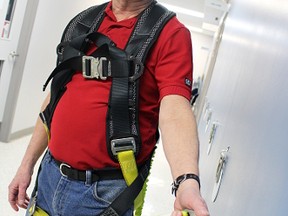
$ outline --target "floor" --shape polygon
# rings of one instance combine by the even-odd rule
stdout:
[[[164,155],[160,140],[156,154],[149,179],[148,188],[143,211],[142,216],[168,216],[171,214],[173,207],[173,201],[174,199],[170,192],[171,190],[170,186],[172,181],[169,170],[169,167]],[[0,168],[1,172],[0,177],[1,177],[0,190],[0,216],[10,216],[25,215],[25,211],[21,209],[19,212],[15,212],[10,206],[8,202],[8,186],[13,177],[16,172],[26,148],[28,143],[30,139],[30,136],[26,136],[12,141],[8,143],[0,143]],[[32,187],[28,187],[28,194],[31,194]],[[35,179],[36,178],[32,178],[32,186]]]

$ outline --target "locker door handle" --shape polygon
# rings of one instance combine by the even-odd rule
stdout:
[[[19,55],[16,51],[12,51],[9,55],[12,57],[18,57]]]
[[[225,165],[227,161],[227,154],[230,148],[231,147],[227,147],[227,149],[221,151],[220,156],[217,167],[216,172],[215,181],[212,194],[212,202],[215,202],[218,196],[218,195],[223,177],[224,169]]]
[[[205,133],[206,133],[210,124],[212,117],[212,110],[209,110],[207,116],[205,129]]]
[[[220,124],[218,121],[215,121],[212,125],[210,133],[209,138],[208,144],[207,155],[209,155],[211,150],[212,145],[217,131],[217,129]]]

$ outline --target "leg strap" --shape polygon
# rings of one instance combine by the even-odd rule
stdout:
[[[139,204],[134,202],[141,191],[144,183],[146,180],[149,174],[151,159],[143,166],[141,168],[138,175],[137,167],[133,151],[127,150],[129,151],[119,152],[118,157],[123,174],[125,180],[128,186],[110,205],[109,207],[100,214],[100,216],[120,216],[124,214],[134,203],[136,209]],[[141,204],[143,203],[143,198],[138,202]]]
[[[35,205],[35,209],[33,214],[31,215],[34,216],[49,216],[45,211],[40,208],[36,206]]]

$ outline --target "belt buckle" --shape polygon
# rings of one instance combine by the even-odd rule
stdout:
[[[118,153],[122,151],[133,150],[134,154],[136,151],[136,142],[134,138],[135,137],[128,137],[124,138],[116,139],[111,140],[111,150],[114,156],[117,156]]]
[[[69,170],[71,167],[71,166],[65,163],[61,163],[59,168],[61,175],[67,178],[69,177],[67,175],[63,173],[62,169],[63,167],[67,167]]]
[[[103,75],[103,61],[105,61],[108,59],[105,57],[98,57],[96,58],[92,56],[83,56],[82,59],[82,73],[84,78],[91,79],[97,79],[106,80],[107,78],[107,77]]]

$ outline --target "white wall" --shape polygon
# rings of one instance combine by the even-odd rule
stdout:
[[[12,17],[12,22],[10,26],[10,31],[9,38],[0,38],[0,57],[1,63],[3,60],[3,67],[0,72],[0,99],[1,97],[0,104],[0,123],[2,123],[4,118],[5,106],[7,102],[9,87],[11,80],[13,67],[17,64],[16,58],[12,58],[10,55],[14,50],[14,53],[17,49],[19,38],[21,34],[21,27],[23,23],[23,18],[27,4],[27,0],[23,0],[15,3],[14,13]],[[9,1],[0,0],[0,34],[2,34],[2,30],[6,16],[7,10],[9,3]]]
[[[69,20],[81,11],[92,5],[104,2],[103,0],[60,0],[51,0],[47,1],[39,1],[39,4],[35,22],[32,34],[26,62],[16,110],[12,130],[12,134],[32,127],[35,123],[37,117],[43,100],[47,93],[48,92],[42,93],[42,86],[49,75],[54,68],[56,63],[56,47],[60,40],[62,32]]]
[[[212,48],[213,37],[199,33],[193,32],[191,32],[192,41],[193,55],[193,65],[194,63],[193,78],[196,79],[197,77],[201,77],[205,75],[206,69],[206,64],[208,60],[209,55]]]
[[[200,164],[203,197],[206,199],[212,215],[231,216],[268,216],[272,215],[283,216],[287,215],[288,186],[287,157],[288,147],[287,143],[288,133],[287,119],[288,97],[288,90],[287,85],[288,81],[287,70],[288,30],[287,26],[288,14],[288,4],[283,4],[282,0],[269,1],[257,0],[234,0],[227,21],[207,96],[212,114],[212,120],[205,133],[206,119],[201,118],[199,126],[199,137],[201,145]],[[216,202],[212,202],[213,187],[215,182],[216,170],[221,151],[226,148],[230,146],[227,163],[224,172],[223,180]],[[209,155],[207,155],[208,143],[211,127],[214,120],[220,123]]]
[[[39,4],[33,31],[25,65],[23,78],[21,86],[12,128],[12,134],[23,130],[30,129],[34,126],[42,102],[47,93],[42,91],[42,86],[53,69],[54,69],[56,61],[56,47],[60,40],[62,32],[69,20],[79,12],[91,5],[106,2],[103,0],[87,0],[83,1],[75,0],[51,0],[47,1],[39,1]],[[192,33],[194,60],[194,77],[202,74],[205,68],[206,61],[212,42],[212,38],[208,36],[204,36],[193,32]]]

